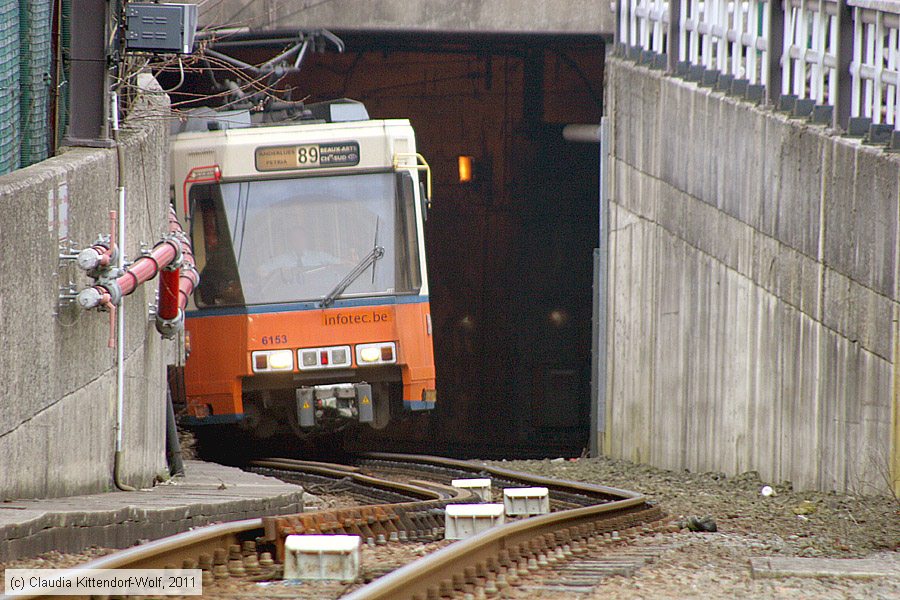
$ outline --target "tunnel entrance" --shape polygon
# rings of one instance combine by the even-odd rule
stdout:
[[[434,197],[425,230],[439,401],[434,413],[377,433],[365,428],[349,441],[357,448],[425,452],[464,457],[511,457],[578,456],[587,448],[589,436],[593,249],[598,246],[598,146],[565,142],[561,130],[569,123],[599,123],[602,112],[604,45],[600,35],[440,33],[370,30],[334,31],[346,45],[345,53],[308,53],[299,81],[282,82],[293,87],[292,98],[309,103],[343,97],[363,101],[372,118],[409,118],[416,132],[418,149],[428,159],[434,173]],[[284,49],[259,43],[244,48],[247,62],[261,62]],[[457,160],[462,156],[471,158],[472,179],[461,182]]]
[[[445,34],[367,31],[336,31],[348,48],[344,54],[317,54],[308,61],[300,92],[312,101],[344,96],[363,101],[374,118],[407,117],[415,128],[420,151],[429,160],[434,172],[434,201],[426,226],[439,404],[427,425],[388,434],[401,449],[460,455],[533,456],[578,455],[588,446],[590,403],[592,252],[598,244],[598,147],[564,142],[561,129],[569,123],[598,123],[602,113],[604,47],[600,36]],[[458,163],[458,156],[472,157],[472,181],[460,182]],[[359,440],[361,445],[380,444],[383,440]]]

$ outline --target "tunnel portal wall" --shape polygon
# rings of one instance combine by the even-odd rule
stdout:
[[[458,0],[451,2],[440,0],[337,0],[315,2],[296,0],[267,0],[251,2],[244,0],[222,0],[212,3],[190,0],[199,6],[200,24],[268,29],[327,27],[335,29],[363,29],[486,32],[506,33],[523,32],[610,33],[614,31],[615,14],[610,10],[611,3],[591,0]]]
[[[68,148],[61,155],[0,177],[0,234],[5,252],[0,260],[0,338],[4,346],[0,355],[0,498],[56,497],[113,489],[116,412],[116,385],[115,350],[108,347],[110,332],[108,313],[85,312],[73,307],[58,312],[58,287],[72,281],[77,292],[92,281],[74,266],[61,266],[57,258],[61,244],[70,241],[85,247],[110,230],[109,211],[116,209],[117,165],[115,149]],[[165,363],[172,344],[162,342],[148,318],[148,305],[155,302],[156,279],[123,300],[126,313],[124,438],[121,481],[135,487],[149,487],[165,465]],[[167,100],[162,96],[148,96],[141,100],[121,130],[126,160],[124,178],[128,202],[126,256],[132,260],[138,256],[141,242],[153,246],[166,230],[168,194],[168,163],[157,158],[167,154]]]
[[[611,117],[611,150],[608,374],[606,451],[611,455],[667,468],[733,474],[756,470],[766,482],[791,481],[795,488],[860,492],[885,491],[891,471],[895,362],[898,306],[897,271],[899,157],[808,124],[617,58],[607,60],[607,112]]]

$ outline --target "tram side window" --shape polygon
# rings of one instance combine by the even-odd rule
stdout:
[[[244,296],[239,277],[232,243],[218,185],[196,185],[190,190],[191,210],[191,234],[197,267],[200,272],[200,283],[195,292],[194,299],[197,305],[201,307],[244,304]]]
[[[421,272],[418,247],[417,224],[415,210],[415,185],[411,176],[408,172],[400,172],[397,177],[397,231],[401,233],[396,238],[396,287],[399,292],[417,292],[421,287]]]

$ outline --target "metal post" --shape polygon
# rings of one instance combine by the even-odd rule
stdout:
[[[113,143],[109,135],[108,120],[108,94],[107,49],[106,45],[108,16],[107,12],[108,0],[79,0],[71,15],[71,40],[69,86],[69,124],[63,144],[73,146],[112,147]]]
[[[592,325],[592,389],[590,443],[590,456],[595,457],[601,456],[606,430],[607,345],[608,235],[609,227],[608,196],[609,162],[609,126],[608,117],[602,117],[600,126],[599,187],[599,202],[598,219],[599,247],[594,252],[594,321]]]
[[[599,332],[600,310],[599,290],[600,286],[600,272],[601,251],[599,247],[593,250],[593,286],[592,309],[592,324],[591,337],[592,341],[591,356],[591,377],[590,384],[591,402],[590,435],[589,449],[591,457],[596,457],[600,455],[599,429],[599,355]]]
[[[666,50],[667,56],[667,69],[668,73],[676,73],[680,54],[680,32],[681,4],[682,0],[669,0],[669,19],[667,37],[667,46]]]
[[[602,117],[599,125],[586,125],[570,124],[563,127],[563,138],[568,142],[599,143],[598,234],[598,246],[593,252],[592,348],[591,379],[590,456],[595,457],[601,455],[606,424],[606,384],[607,378],[606,367],[607,307],[606,298],[607,294],[608,212],[608,184],[609,130],[608,117]]]
[[[767,45],[768,77],[764,83],[766,88],[766,104],[770,106],[777,106],[782,88],[782,58],[784,50],[784,32],[785,4],[784,0],[770,0],[769,28],[766,33]]]
[[[615,12],[614,16],[615,20],[614,31],[614,45],[617,47],[622,44],[627,44],[627,39],[623,40],[622,27],[622,19],[623,11],[622,4],[629,0],[618,0],[615,4]]]
[[[850,66],[853,59],[853,31],[852,8],[845,2],[837,2],[837,14],[838,42],[836,52],[836,68],[837,80],[836,93],[833,102],[832,127],[837,130],[847,131],[849,127],[849,121],[851,116],[852,96],[852,77],[850,71]]]

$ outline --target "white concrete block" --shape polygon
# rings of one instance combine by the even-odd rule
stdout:
[[[505,522],[504,508],[503,504],[451,504],[445,508],[445,539],[466,539]]]
[[[504,489],[504,505],[506,515],[532,515],[545,514],[550,512],[549,503],[549,492],[547,487],[533,487],[531,488],[510,488]]]
[[[451,486],[461,489],[468,489],[479,497],[484,502],[492,502],[491,479],[485,478],[479,478],[477,479],[455,479],[451,481]]]
[[[285,542],[284,580],[337,580],[348,583],[356,580],[359,574],[361,537],[352,535],[288,535]]]

